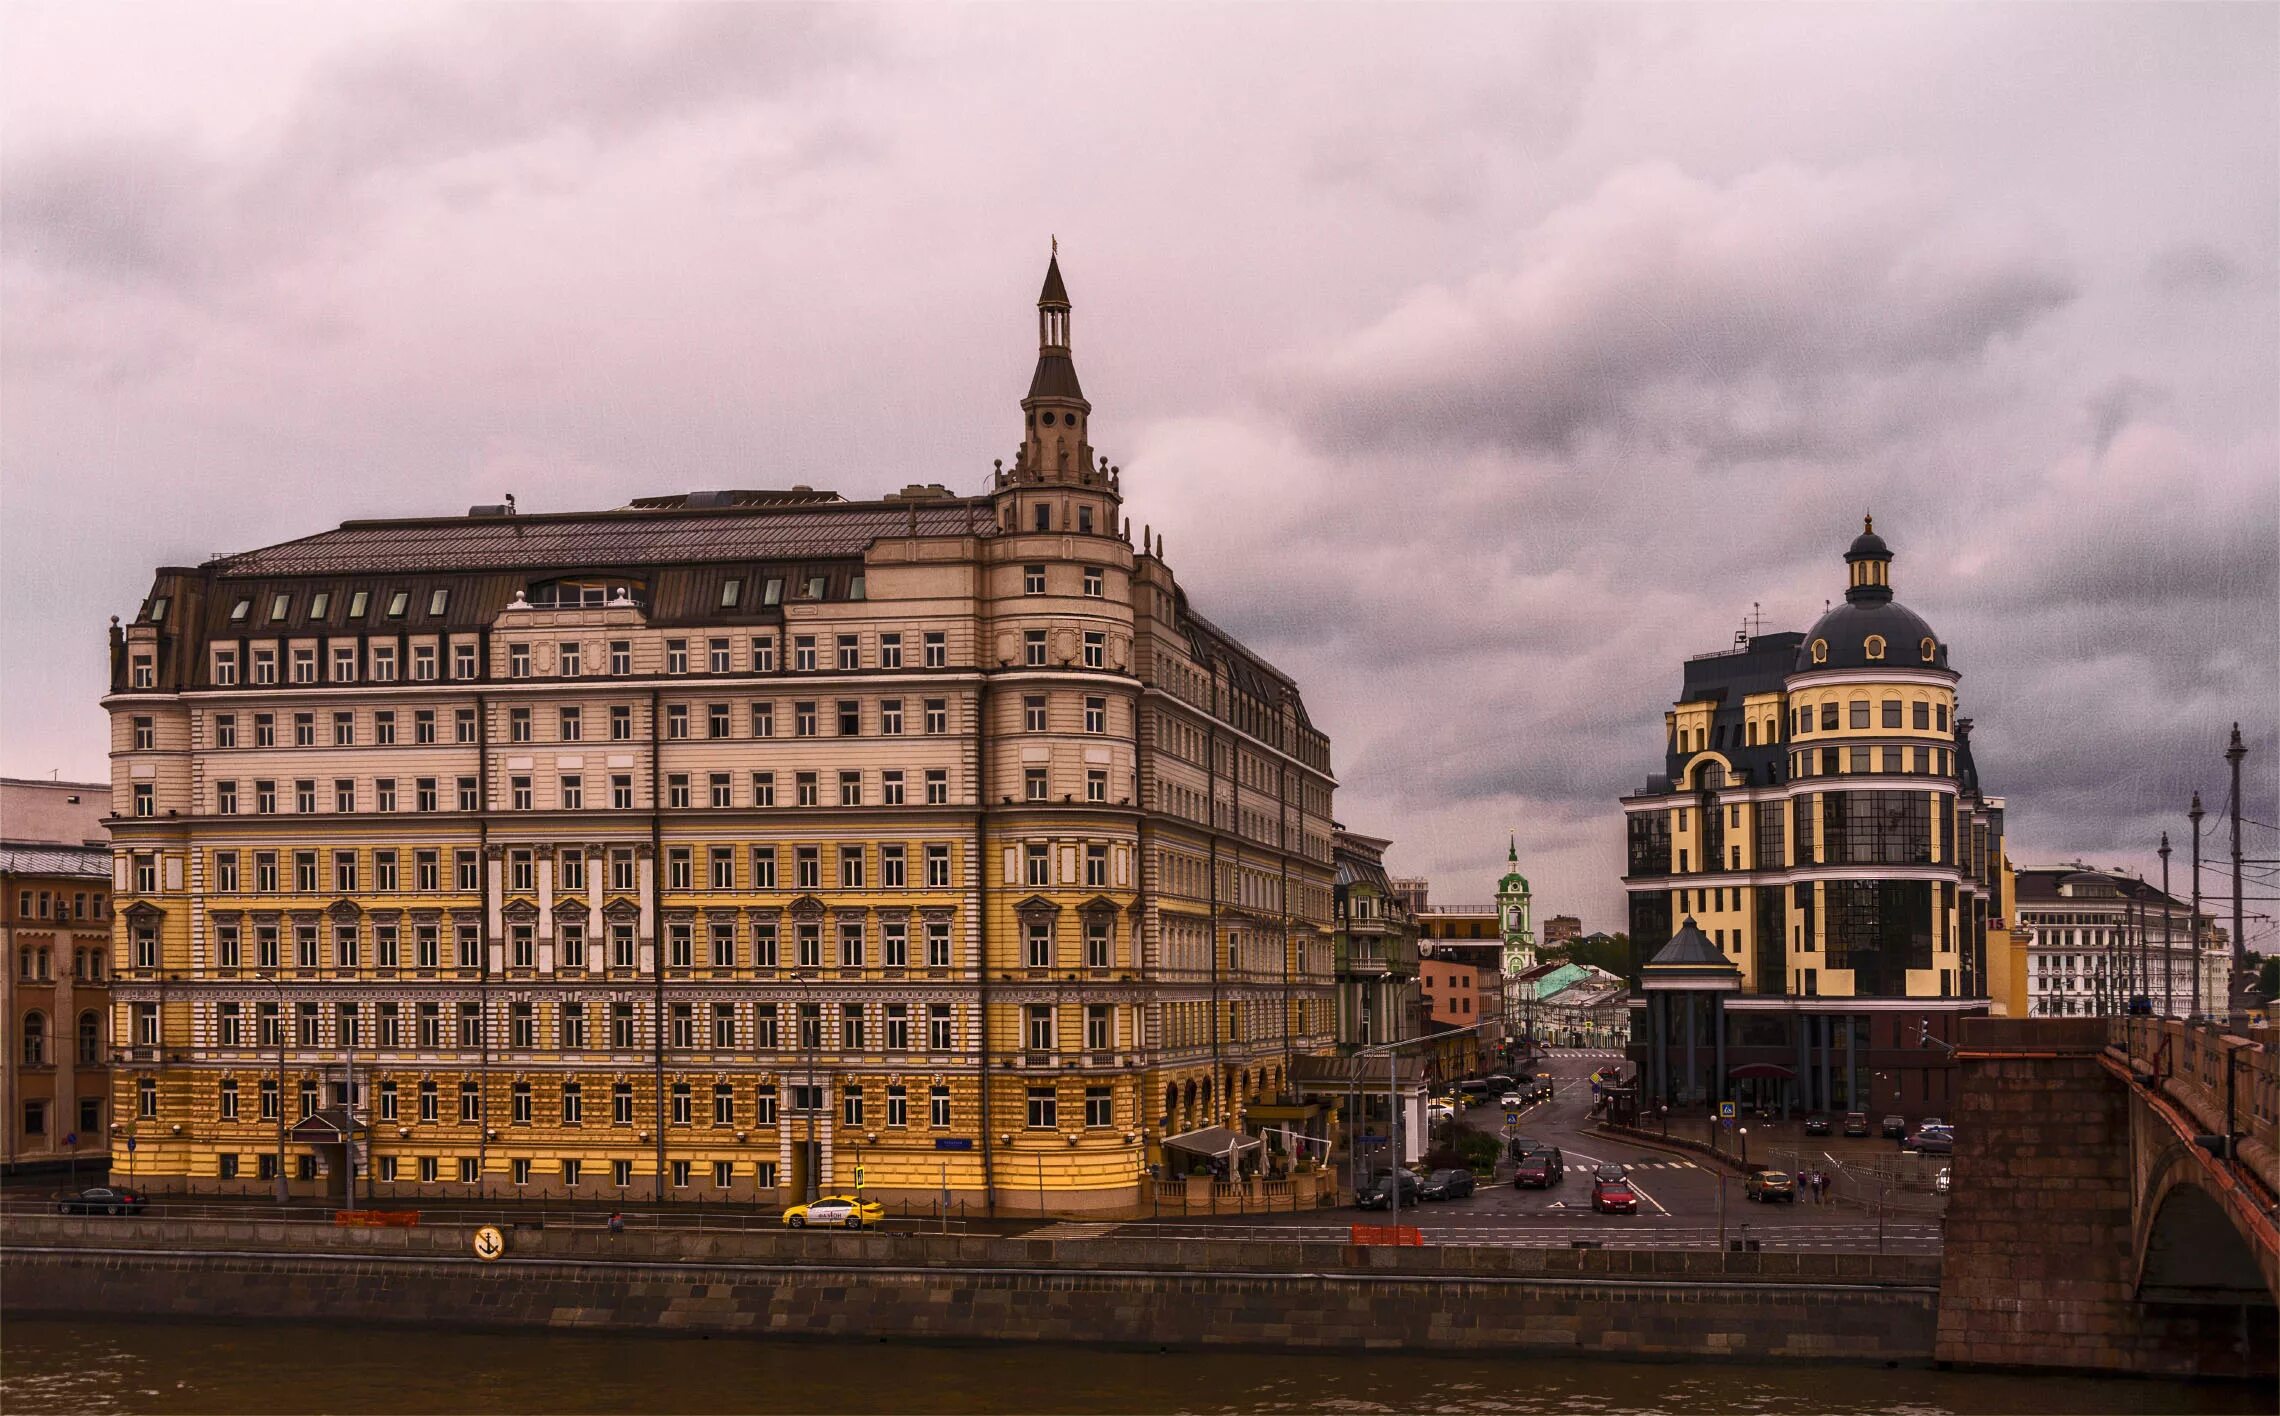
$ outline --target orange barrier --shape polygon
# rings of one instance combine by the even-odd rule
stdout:
[[[1353,1224],[1350,1228],[1350,1243],[1358,1246],[1369,1245],[1423,1246],[1422,1230],[1412,1226]]]
[[[409,1228],[418,1226],[420,1217],[418,1211],[379,1211],[369,1210],[353,1211],[341,1210],[334,1213],[333,1220],[336,1227],[384,1228]]]

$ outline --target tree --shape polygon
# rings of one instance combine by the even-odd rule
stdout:
[[[2280,956],[2269,956],[2264,958],[2258,970],[2255,985],[2261,997],[2268,1001],[2280,994]]]
[[[1600,968],[1619,977],[1627,977],[1630,965],[1630,949],[1627,934],[1618,934],[1575,939],[1559,947],[1568,962]]]

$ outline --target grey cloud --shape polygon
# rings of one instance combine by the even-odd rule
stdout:
[[[849,9],[722,4],[644,7],[575,5],[472,7],[439,31],[415,32],[316,69],[268,142],[215,154],[172,134],[86,134],[67,144],[15,152],[0,174],[11,221],[7,255],[34,267],[107,281],[187,287],[301,258],[368,221],[400,214],[407,178],[428,179],[437,200],[454,207],[494,198],[513,183],[561,184],[544,163],[498,163],[561,139],[580,145],[579,173],[592,157],[705,113],[774,103],[871,56],[877,42]],[[845,159],[861,150],[840,124],[787,116],[772,170]]]
[[[2202,242],[2187,242],[2164,247],[2148,260],[2147,275],[2154,286],[2165,293],[2182,294],[2202,294],[2226,288],[2239,282],[2245,274],[2236,261],[2219,248]]]
[[[1805,429],[1834,406],[1846,380],[1974,359],[1996,340],[2017,335],[2076,296],[2079,286],[2065,264],[2024,229],[1978,229],[1946,212],[1903,173],[1884,169],[1826,173],[1775,166],[1719,187],[1659,165],[1616,173],[1587,198],[1554,213],[1522,238],[1510,269],[1420,291],[1378,323],[1285,374],[1326,437],[1362,444],[1405,440],[1572,452],[1587,434],[1610,431],[1744,445],[1764,440],[1769,453],[1811,445]],[[1751,399],[1770,411],[1771,439],[1752,439]]]

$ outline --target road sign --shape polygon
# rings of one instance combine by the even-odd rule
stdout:
[[[1519,1111],[1506,1111],[1505,1118],[1507,1124],[1518,1124],[1521,1118]]]
[[[1735,1101],[1721,1101],[1719,1105],[1718,1113],[1721,1120],[1728,1121],[1734,1120],[1737,1114]]]
[[[504,1236],[495,1226],[485,1225],[476,1230],[473,1237],[473,1248],[477,1257],[484,1262],[494,1262],[503,1255],[505,1247]]]
[[[137,1147],[137,1140],[131,1135],[127,1138],[126,1145],[126,1149],[131,1153],[135,1151]]]
[[[66,1134],[63,1140],[64,1146],[68,1148],[76,1148],[78,1141],[78,1137],[75,1131]]]

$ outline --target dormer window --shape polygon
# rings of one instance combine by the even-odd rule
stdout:
[[[147,618],[153,623],[163,623],[169,606],[169,596],[157,596],[152,600]]]
[[[1865,638],[1865,652],[1868,659],[1874,661],[1880,661],[1884,659],[1886,650],[1886,641],[1882,636],[1872,635]]]
[[[364,618],[369,605],[369,591],[361,590],[352,591],[346,617],[351,620]]]
[[[732,577],[723,582],[720,598],[720,607],[724,609],[734,609],[740,604],[742,579]]]
[[[270,621],[274,623],[284,621],[288,616],[290,608],[291,598],[289,594],[280,593],[273,596],[269,614]]]
[[[762,594],[762,603],[764,607],[773,607],[781,603],[784,584],[782,578],[770,578],[764,582]]]
[[[309,619],[320,620],[328,616],[331,596],[330,591],[318,591],[313,594],[308,611]]]
[[[431,592],[428,603],[427,613],[429,617],[439,617],[445,614],[448,605],[450,591],[446,588],[440,588]]]
[[[408,591],[398,590],[390,594],[387,604],[386,616],[391,619],[400,619],[405,617],[408,612],[410,596]]]
[[[1920,650],[1922,660],[1928,663],[1934,661],[1936,654],[1936,643],[1933,638],[1927,636],[1921,641]]]
[[[1813,663],[1819,664],[1827,662],[1828,648],[1826,641],[1822,639],[1814,639],[1810,647],[1811,659]]]
[[[243,623],[249,617],[253,599],[249,597],[241,597],[234,603],[230,613],[229,618],[232,623]]]

